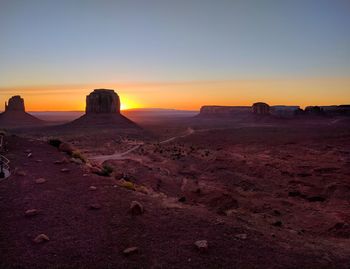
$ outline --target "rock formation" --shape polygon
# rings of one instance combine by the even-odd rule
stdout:
[[[20,111],[25,112],[24,99],[17,95],[18,96],[14,96],[9,99],[8,104],[5,101],[5,112],[8,111]]]
[[[261,102],[256,102],[258,103],[254,103],[252,107],[253,113],[259,115],[269,115],[270,113],[270,106],[268,104]]]
[[[300,109],[300,107],[298,106],[292,106],[280,105],[270,106],[270,114],[274,116],[285,118],[290,118],[298,114]]]
[[[139,129],[140,127],[120,113],[120,100],[118,94],[114,90],[108,89],[94,89],[86,98],[86,111],[85,115],[70,123],[65,126],[72,128],[86,129],[93,131],[100,131],[103,129]]]
[[[115,90],[103,89],[96,89],[86,97],[86,114],[95,113],[116,113],[120,114],[120,101],[119,96],[113,91]]]
[[[5,112],[0,114],[0,128],[17,128],[28,127],[39,126],[44,124],[44,122],[26,112],[25,111],[24,99],[19,96],[14,96],[9,99],[8,103],[5,103]]]
[[[318,106],[309,106],[305,108],[305,113],[308,115],[319,116],[324,115],[324,111],[323,108],[322,108]]]

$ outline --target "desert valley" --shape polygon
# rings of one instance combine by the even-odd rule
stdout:
[[[350,0],[31,0],[0,0],[0,269],[350,269]]]
[[[186,115],[170,113],[128,112],[132,121],[121,114],[119,96],[112,90],[93,90],[86,98],[86,112],[78,118],[68,122],[57,124],[39,119],[25,112],[24,100],[18,96],[10,98],[5,111],[0,117],[3,141],[1,154],[9,160],[5,178],[0,181],[1,228],[0,232],[1,268],[260,268],[262,264],[269,264],[268,268],[348,268],[350,260],[350,106],[310,107],[303,110],[298,107],[279,106],[275,107],[260,102],[248,107],[203,106],[200,112]]]

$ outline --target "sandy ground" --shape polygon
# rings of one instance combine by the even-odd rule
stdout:
[[[317,128],[277,128],[271,127],[245,128],[197,132],[163,144],[147,142],[122,160],[106,161],[116,169],[112,177],[102,177],[90,173],[85,166],[69,162],[54,164],[58,161],[68,157],[45,142],[12,136],[8,138],[8,151],[6,155],[11,161],[13,175],[0,183],[0,268],[348,268],[350,261],[350,206],[350,129],[322,127]],[[134,217],[128,212],[131,201],[139,201],[145,208],[144,214]],[[142,186],[142,191],[131,191],[116,184],[124,177],[136,186]],[[208,250],[200,251],[193,243],[198,240],[208,240]],[[43,243],[34,243],[33,239],[40,234],[46,234],[51,240]],[[122,251],[129,247],[139,247],[137,252],[127,256]],[[37,216],[27,217],[23,214],[29,209],[38,209]],[[39,177],[48,180],[41,184],[34,183]],[[91,191],[89,186],[95,186],[97,190]],[[91,209],[91,205],[97,206],[101,209]]]

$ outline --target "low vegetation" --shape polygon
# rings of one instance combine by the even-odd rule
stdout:
[[[62,143],[62,141],[56,138],[51,138],[53,139],[49,139],[48,142],[51,146],[53,146],[57,148],[59,148],[59,147]]]

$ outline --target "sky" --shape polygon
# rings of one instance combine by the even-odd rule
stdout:
[[[198,109],[203,105],[249,105],[256,101],[264,101],[273,105],[281,104],[292,105],[325,105],[350,103],[350,0],[146,0],[59,0],[0,0],[0,110],[4,109],[4,102],[13,95],[19,94],[25,98],[27,111],[84,110],[85,96],[95,88],[113,88],[121,96],[122,108],[155,107],[159,108]]]

